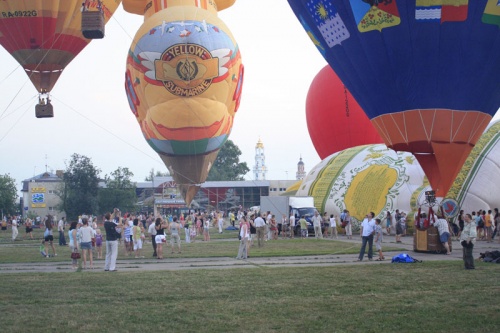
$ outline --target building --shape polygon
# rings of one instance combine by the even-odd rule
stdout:
[[[23,210],[22,214],[23,218],[28,217],[43,217],[49,214],[59,218],[66,215],[65,213],[57,209],[57,205],[60,203],[60,199],[57,193],[63,183],[63,170],[57,170],[56,173],[47,172],[22,181],[22,194]]]
[[[304,163],[302,160],[302,157],[300,157],[300,159],[298,163],[297,164],[296,180],[301,180],[305,178],[306,174],[305,170]]]
[[[266,175],[267,169],[265,163],[265,161],[264,146],[262,142],[259,137],[259,139],[255,148],[255,164],[253,170],[254,181],[255,180],[266,180]]]

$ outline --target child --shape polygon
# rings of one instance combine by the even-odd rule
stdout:
[[[100,228],[97,228],[95,229],[96,233],[95,238],[97,253],[97,259],[102,259],[102,247],[103,239]]]
[[[383,236],[382,227],[380,226],[381,220],[377,218],[376,220],[375,218],[376,223],[375,230],[375,237],[374,242],[375,240],[376,249],[378,250],[379,256],[379,258],[375,260],[377,261],[383,261],[385,258],[382,252],[382,249],[381,244]]]
[[[139,226],[139,220],[140,219],[136,218],[133,221],[132,233],[133,245],[133,249],[135,253],[135,258],[143,258],[145,257],[141,256],[142,244],[141,229]]]
[[[191,224],[189,232],[190,232],[190,242],[195,242],[195,239],[197,234],[196,230],[197,228],[195,224]]]

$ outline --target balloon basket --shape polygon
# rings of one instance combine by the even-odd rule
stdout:
[[[37,104],[35,108],[35,112],[36,118],[51,118],[54,116],[53,107],[50,102],[45,103]]]
[[[416,229],[414,233],[414,251],[418,252],[445,253],[446,253],[446,250],[440,241],[439,232],[434,226],[430,226],[430,227],[424,230],[420,229]],[[448,241],[450,251],[452,251],[452,238],[451,235]]]
[[[81,28],[83,36],[88,39],[103,39],[105,31],[105,26],[104,13],[101,11],[83,11],[82,14]]]

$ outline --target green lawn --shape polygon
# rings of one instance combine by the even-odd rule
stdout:
[[[0,327],[3,332],[214,332],[473,332],[497,332],[500,328],[500,317],[498,313],[498,298],[500,294],[500,265],[478,262],[475,271],[465,271],[460,261],[427,261],[419,264],[355,265],[339,265],[328,267],[294,267],[280,268],[265,266],[243,269],[202,269],[171,271],[126,272],[80,271],[68,273],[0,273]],[[273,256],[342,253],[358,253],[359,244],[310,239],[267,242],[264,248],[251,252],[251,256]],[[69,261],[69,249],[57,247],[61,254],[57,258],[43,259],[38,253],[38,241],[17,241],[13,244],[0,233],[0,263],[12,262]],[[220,240],[208,243],[200,242],[184,246],[182,257],[199,257],[236,256],[237,242]]]

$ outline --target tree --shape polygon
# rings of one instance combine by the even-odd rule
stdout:
[[[239,156],[241,155],[241,151],[231,140],[227,140],[221,148],[207,178],[208,181],[229,181],[244,180],[244,175],[250,170],[245,162],[239,162]]]
[[[13,214],[17,213],[17,208],[16,203],[18,195],[17,194],[17,190],[15,180],[11,178],[9,174],[0,175],[0,208],[3,214]]]
[[[111,173],[111,177],[107,175],[105,177],[105,181],[106,187],[99,189],[99,209],[100,213],[112,212],[113,208],[119,208],[124,211],[134,211],[137,200],[136,191],[136,185],[131,180],[134,175],[127,167],[123,168],[119,167],[118,169]]]
[[[100,170],[93,165],[91,159],[85,156],[77,154],[73,154],[69,165],[66,169],[63,178],[63,184],[58,194],[61,200],[60,210],[65,211],[69,220],[74,220],[83,213],[93,213],[97,212],[98,204],[98,187]]]
[[[163,177],[170,176],[170,174],[167,170],[167,172],[162,172],[157,170],[155,174],[154,168],[153,170],[152,168],[149,175],[145,177],[145,181],[153,181],[153,178],[156,177]]]

